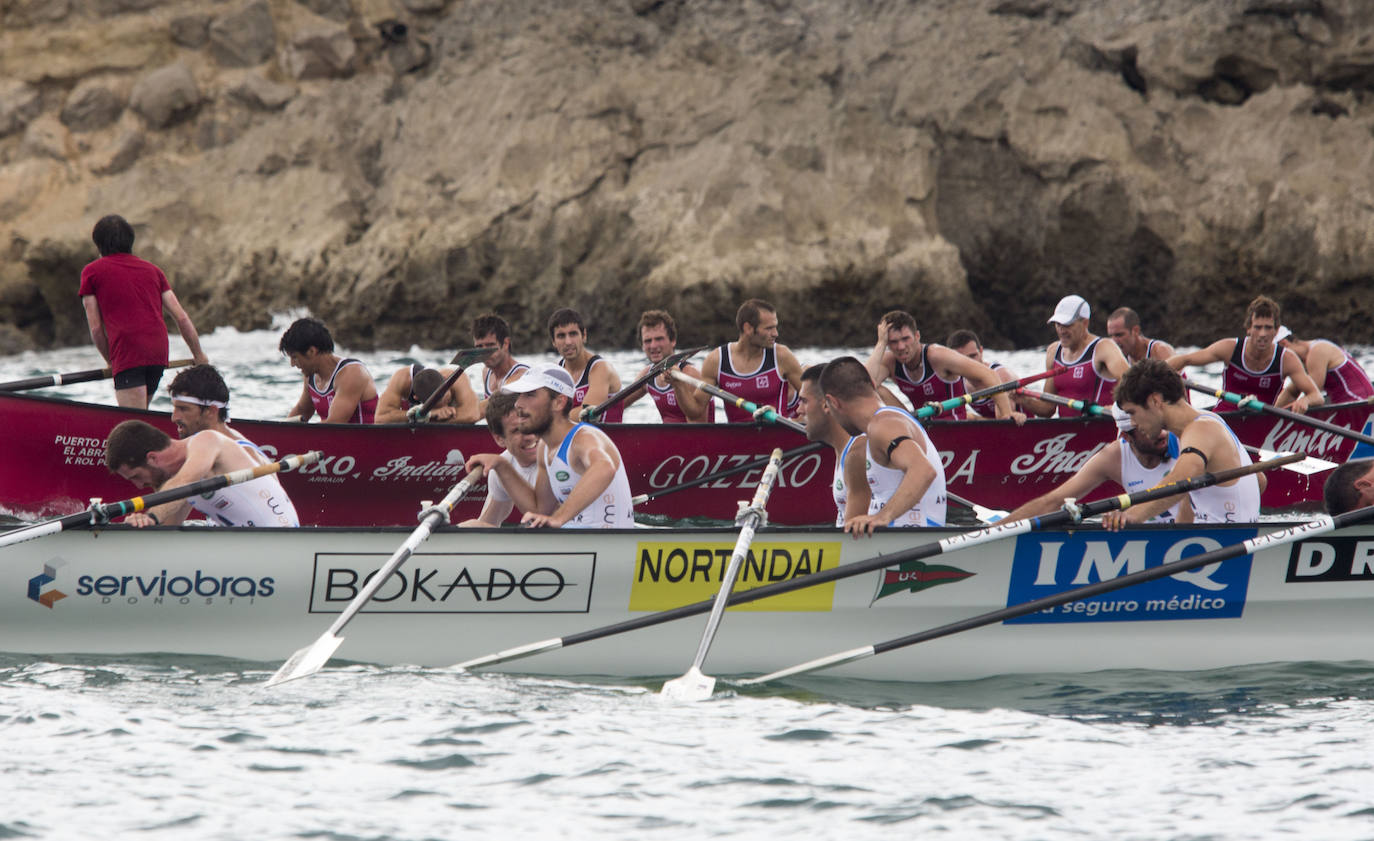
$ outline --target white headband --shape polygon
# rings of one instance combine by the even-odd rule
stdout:
[[[227,403],[222,401],[212,400],[205,400],[182,394],[172,394],[172,400],[206,407],[227,408]]]

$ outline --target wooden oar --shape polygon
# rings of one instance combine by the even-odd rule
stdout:
[[[765,506],[782,464],[782,449],[775,448],[749,506],[738,513],[736,521],[741,527],[739,535],[724,573],[692,665],[681,677],[666,682],[661,689],[661,696],[672,701],[692,701],[705,700],[711,696],[716,682],[715,678],[704,674],[701,670],[731,594],[741,566],[752,542],[756,529],[765,519]]]
[[[88,382],[111,378],[113,374],[111,367],[100,369],[94,369],[78,372],[53,374],[0,383],[0,392],[6,392],[58,386]],[[165,368],[169,369],[193,365],[192,359],[171,360]]]
[[[240,484],[281,471],[290,471],[316,462],[324,455],[319,450],[299,455],[291,455],[274,462],[210,477],[185,485],[113,503],[94,504],[86,510],[78,513],[16,529],[0,535],[0,548],[58,533],[67,529],[106,524],[112,518],[140,512],[164,503],[211,492],[228,486]]]
[[[595,423],[598,416],[665,371],[676,366],[680,362],[710,347],[709,345],[676,352],[655,363],[641,376],[598,405],[585,410],[579,419],[585,422]]]
[[[1000,523],[987,528],[961,533],[930,544],[766,585],[732,594],[727,604],[734,606],[909,562],[916,561],[1044,528],[1081,522],[1084,518],[1195,490],[1265,470],[1299,457],[1291,455],[1273,461],[1257,463],[1215,473],[1208,473],[1153,488],[1082,504],[1035,517]],[[707,612],[713,605],[709,600],[643,616],[564,637],[547,639],[475,658],[457,664],[455,668],[472,669],[482,668]]]
[[[632,498],[632,504],[638,505],[665,495],[766,466],[770,462],[770,457],[761,457],[744,463],[646,494],[638,495]],[[824,449],[830,445],[825,442],[817,441],[800,447],[782,452],[783,460]]]
[[[1225,401],[1233,404],[1242,409],[1250,409],[1269,414],[1368,444],[1374,445],[1374,437],[1350,430],[1332,423],[1309,417],[1305,415],[1265,403],[1252,396],[1244,396],[1218,389],[1213,389],[1185,379],[1184,384],[1192,390],[1211,395]]]
[[[1274,548],[1360,522],[1374,517],[1374,505],[1332,517],[1324,515],[1306,523],[1246,540],[1240,543],[1136,572],[994,611],[918,633],[822,657],[758,677],[739,681],[739,685],[755,685],[852,662],[912,645],[1015,618],[1060,605],[1221,562],[1265,549]]]
[[[438,403],[471,363],[485,359],[497,349],[485,346],[485,348],[464,348],[457,351],[449,364],[457,366],[421,405],[412,407],[407,410],[407,421],[412,424],[426,421],[429,413]]]
[[[762,407],[709,383],[674,369],[669,375],[723,400],[727,403],[769,421],[805,435],[805,426],[792,419],[783,417],[772,407]],[[995,388],[954,398],[922,408],[915,414],[918,419],[928,418],[940,411],[953,408],[978,399],[978,395],[1015,389],[1015,382],[1007,382]],[[996,522],[1009,512],[986,508],[947,491],[946,496],[952,501],[970,508],[979,519],[989,523]],[[1052,371],[1035,377],[1048,376]]]
[[[438,504],[424,509],[420,515],[420,524],[350,602],[341,614],[314,643],[293,653],[265,684],[270,687],[287,681],[312,675],[321,669],[344,641],[339,633],[366,604],[393,573],[400,567],[440,524],[447,523],[453,508],[482,476],[483,468],[479,465],[450,490]]]

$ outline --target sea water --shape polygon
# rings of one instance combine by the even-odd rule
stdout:
[[[711,701],[673,706],[658,700],[658,680],[565,679],[347,664],[268,690],[263,683],[278,665],[177,655],[35,657],[0,653],[0,838],[337,839],[867,838],[1050,839],[1374,839],[1374,663],[1322,663],[1316,650],[1310,663],[1252,666],[1205,672],[1118,671],[1076,675],[1021,675],[955,683],[880,683],[812,676],[745,691],[723,679]],[[274,351],[280,326],[272,331],[215,330],[203,343],[231,386],[234,412],[241,417],[283,417],[300,392],[300,376]],[[0,357],[0,380],[101,366],[89,347]],[[358,354],[380,380],[409,361],[444,364],[453,351],[412,348]],[[1043,350],[987,353],[1023,374],[1043,367]],[[47,391],[69,397],[112,403],[108,381]],[[627,381],[643,364],[636,353],[607,354]],[[664,652],[663,675],[681,674],[695,652]],[[802,363],[825,361],[840,349],[800,349]],[[653,421],[647,401],[631,408],[628,421]],[[282,640],[282,658],[310,640]],[[522,360],[554,357],[516,349]],[[525,640],[492,640],[496,649]],[[169,408],[163,391],[153,408]]]

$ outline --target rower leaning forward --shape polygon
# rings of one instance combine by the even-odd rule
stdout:
[[[218,475],[257,467],[269,462],[262,454],[215,430],[207,429],[182,440],[174,440],[157,428],[138,420],[127,420],[114,427],[107,439],[105,460],[109,470],[142,488],[168,490]],[[226,526],[289,527],[300,526],[294,506],[275,475],[269,475],[202,495],[165,503],[126,517],[125,522],[135,527],[181,524],[193,509],[200,511],[210,523]]]

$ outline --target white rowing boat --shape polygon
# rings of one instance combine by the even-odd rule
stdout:
[[[408,534],[407,529],[219,529],[188,526],[177,529],[72,531],[5,548],[0,596],[0,649],[28,654],[170,652],[235,657],[275,665],[330,624]],[[1110,668],[1199,669],[1260,662],[1367,659],[1374,626],[1374,527],[1352,527],[902,650],[838,668],[837,674],[888,680],[959,679],[1020,672],[1077,672]],[[608,531],[446,531],[433,535],[351,623],[341,656],[355,661],[443,666],[546,637],[571,634],[712,597],[736,539],[733,529]],[[1028,533],[728,610],[706,664],[717,675],[755,674],[837,650],[907,634],[1240,542],[1257,534],[1255,525],[1187,528],[1157,527],[1110,534],[1093,527]],[[641,677],[679,673],[689,661],[706,620],[698,615],[503,665],[508,671]],[[924,544],[954,531],[883,531],[870,540],[853,540],[831,529],[761,529],[740,572],[739,590]]]

